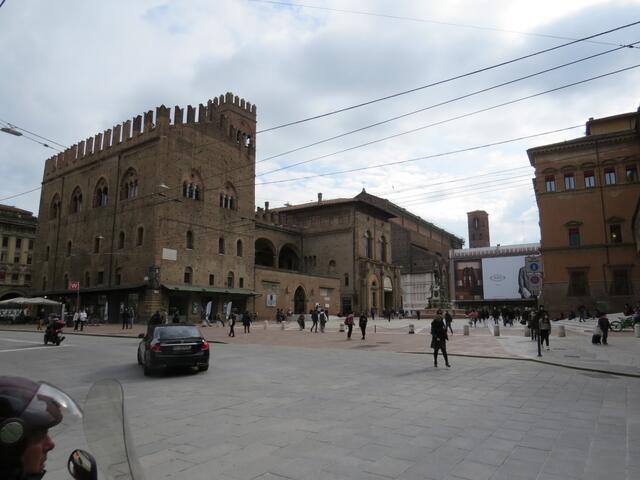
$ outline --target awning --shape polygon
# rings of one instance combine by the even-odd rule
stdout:
[[[209,287],[190,285],[184,284],[180,285],[166,284],[162,283],[162,287],[168,290],[173,291],[192,292],[209,293],[233,295],[250,296],[260,296],[261,294],[252,290],[239,288]]]
[[[0,305],[8,305],[12,304],[19,305],[60,305],[60,303],[52,300],[40,297],[27,298],[23,297],[19,297],[10,299],[0,301]]]

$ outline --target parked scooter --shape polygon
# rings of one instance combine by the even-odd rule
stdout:
[[[44,339],[44,344],[46,345],[50,342],[55,345],[59,345],[65,338],[62,334],[62,330],[65,324],[62,320],[58,319],[52,319],[48,324],[45,330]]]

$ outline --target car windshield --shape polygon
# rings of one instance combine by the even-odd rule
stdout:
[[[164,327],[156,328],[155,333],[155,337],[160,340],[174,339],[179,338],[186,338],[201,337],[200,331],[197,327],[193,326],[188,326],[178,326]]]

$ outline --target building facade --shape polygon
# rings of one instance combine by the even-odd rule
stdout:
[[[469,242],[469,248],[484,248],[490,246],[490,235],[488,214],[486,211],[478,210],[467,213]]]
[[[640,188],[638,177],[640,149],[638,113],[632,112],[599,119],[590,119],[586,125],[586,136],[569,141],[537,147],[527,151],[531,165],[535,168],[534,185],[540,218],[542,258],[545,270],[542,301],[553,315],[574,311],[582,305],[591,310],[596,308],[608,312],[621,311],[625,303],[633,303],[638,298],[640,281],[637,216]]]
[[[24,296],[28,296],[31,292],[33,260],[37,220],[31,212],[23,210],[10,206],[0,205],[0,300]]]
[[[73,307],[77,300],[95,319],[116,321],[123,307],[132,307],[143,322],[155,311],[178,312],[182,319],[199,320],[204,307],[210,300],[217,312],[228,302],[240,309],[253,309],[253,234],[256,107],[229,93],[195,107],[170,110],[162,106],[79,143],[61,154],[46,160],[42,186],[34,278],[36,292],[60,298]]]

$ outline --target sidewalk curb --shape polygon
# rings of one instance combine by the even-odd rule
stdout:
[[[542,364],[576,370],[589,372],[600,373],[617,376],[622,376],[634,378],[640,378],[640,374],[614,371],[608,370],[596,369],[565,364],[531,358],[522,357],[482,355],[472,354],[466,354],[450,353],[447,355],[457,357],[478,358],[515,361],[523,361]],[[431,352],[413,351],[398,352],[400,353],[415,354],[431,354]]]
[[[65,331],[63,336],[74,335],[84,336],[103,337],[112,338],[131,339],[139,341],[141,339],[137,336],[123,335],[118,334],[96,333],[70,332]],[[0,332],[10,332],[33,333],[40,333],[44,334],[44,330],[40,332],[36,330],[16,329],[12,329],[0,328]],[[207,340],[207,342],[217,344],[226,344],[226,342],[215,340]]]

